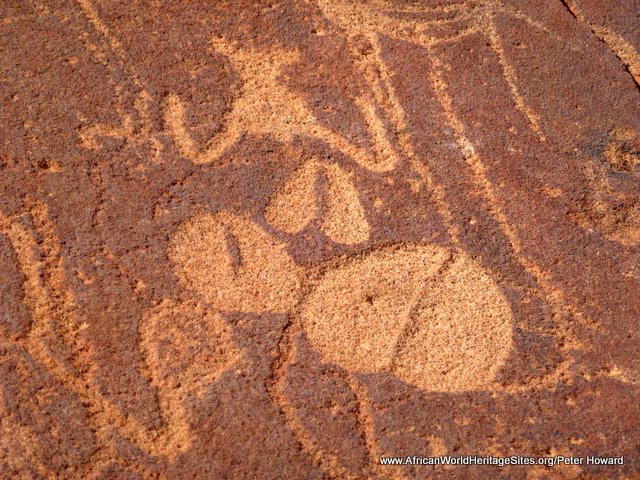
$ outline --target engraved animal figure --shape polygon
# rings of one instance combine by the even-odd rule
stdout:
[[[293,136],[300,135],[319,138],[368,170],[376,172],[393,170],[398,161],[397,155],[386,139],[377,133],[378,122],[367,99],[361,98],[356,102],[362,111],[374,139],[375,146],[373,154],[353,144],[345,138],[320,124],[315,118],[302,99],[284,85],[279,79],[282,67],[296,62],[299,56],[297,52],[273,48],[263,49],[241,46],[216,38],[211,41],[215,49],[226,55],[241,78],[241,85],[232,107],[224,119],[224,126],[202,148],[198,148],[185,126],[184,105],[176,93],[169,94],[166,100],[165,120],[182,155],[199,164],[214,162],[246,132],[258,135],[269,135],[281,142],[289,142]]]

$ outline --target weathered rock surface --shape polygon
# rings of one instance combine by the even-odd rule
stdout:
[[[0,255],[0,478],[128,479],[515,478],[640,478],[640,10],[637,2],[585,0],[325,0],[145,2],[112,0],[6,0],[1,2]],[[625,456],[624,466],[504,467],[380,466],[379,456],[442,455]]]

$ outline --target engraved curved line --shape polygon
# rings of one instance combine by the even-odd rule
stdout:
[[[602,25],[590,21],[584,14],[574,0],[561,0],[569,12],[573,15],[575,19],[589,28],[593,34],[607,46],[621,62],[632,77],[638,88],[640,89],[640,55],[633,46],[622,37],[614,31]]]
[[[301,448],[322,470],[326,474],[332,479],[346,479],[353,480],[357,478],[341,465],[337,456],[323,451],[312,436],[296,417],[295,408],[288,399],[283,386],[287,373],[286,368],[292,361],[296,353],[294,334],[299,330],[296,324],[289,320],[283,331],[277,347],[278,355],[271,367],[271,377],[267,382],[266,386],[272,400],[279,410],[281,416]]]
[[[27,21],[31,22],[35,19],[41,18],[41,15],[35,14],[23,14],[21,15],[4,16],[3,18],[0,18],[0,24],[7,25],[18,22]]]
[[[109,436],[108,429],[115,426],[130,440],[143,450],[150,454],[167,458],[174,458],[180,438],[171,438],[171,432],[149,431],[132,417],[122,414],[109,400],[102,396],[97,386],[89,379],[76,376],[51,353],[44,340],[50,334],[56,335],[53,322],[57,325],[65,324],[59,320],[58,307],[67,312],[72,310],[70,295],[62,293],[54,295],[50,292],[51,287],[63,293],[61,263],[59,256],[59,246],[48,233],[53,232],[48,222],[45,204],[35,204],[32,209],[32,213],[42,224],[44,229],[42,233],[45,241],[52,244],[50,249],[41,249],[31,233],[14,220],[18,218],[26,217],[27,213],[9,218],[0,211],[0,230],[8,236],[16,252],[21,269],[25,275],[27,287],[25,293],[34,307],[32,327],[24,340],[18,341],[32,357],[40,361],[61,384],[69,388],[87,407],[89,412],[88,419],[97,418],[93,425],[97,437],[107,444]],[[57,270],[52,287],[46,284],[44,278],[45,262],[51,262]],[[77,346],[77,332],[64,331],[65,340],[73,346]]]
[[[474,34],[478,33],[482,33],[482,31],[478,26],[472,26],[467,28],[461,29],[455,34],[447,36],[440,38],[432,37],[423,43],[432,46],[439,46],[458,42],[467,37]]]
[[[460,248],[459,233],[458,226],[453,220],[450,208],[445,198],[445,190],[439,183],[435,182],[428,166],[417,158],[413,147],[405,116],[405,112],[398,98],[391,81],[392,75],[382,57],[382,49],[379,43],[377,35],[372,35],[369,39],[373,45],[374,54],[368,69],[369,81],[372,85],[382,84],[382,88],[374,88],[374,92],[379,103],[384,106],[390,117],[397,134],[398,142],[403,152],[409,160],[409,167],[415,171],[425,184],[432,195],[439,213],[444,220],[445,227],[456,247]]]
[[[194,142],[185,125],[185,113],[182,103],[177,95],[170,93],[166,99],[164,122],[169,126],[173,133],[174,139],[181,154],[195,163],[207,163],[214,162],[223,155],[224,151],[234,145],[240,136],[241,132],[238,123],[231,119],[225,118],[223,127],[221,131],[210,138],[202,150],[198,150]]]
[[[96,149],[100,148],[100,144],[98,143],[97,139],[104,137],[117,138],[129,138],[133,133],[130,116],[123,113],[121,109],[117,109],[122,112],[123,120],[122,126],[117,126],[106,124],[85,125],[79,129],[79,136],[84,147],[88,149]]]
[[[27,336],[32,339],[43,336],[47,329],[45,325],[41,325],[42,319],[46,319],[49,312],[47,306],[50,297],[42,278],[42,272],[43,261],[38,259],[40,251],[37,243],[29,232],[15,221],[0,212],[0,231],[6,234],[10,241],[16,254],[20,268],[25,277],[24,294],[32,308],[33,319],[30,330]],[[12,218],[20,218],[27,215],[23,214]]]
[[[492,14],[500,12],[523,21],[550,36],[555,40],[564,42],[565,40],[561,37],[553,32],[542,23],[534,19],[520,11],[498,1],[499,2],[488,2],[487,5],[490,5]]]
[[[353,36],[353,31],[365,35],[375,30],[398,39],[398,31],[402,31],[402,36],[407,37],[419,38],[420,34],[416,33],[416,28],[438,25],[447,25],[462,20],[472,18],[472,9],[459,9],[451,12],[460,14],[450,19],[434,19],[414,21],[390,17],[384,11],[391,10],[377,1],[370,4],[357,4],[344,0],[333,1],[329,0],[317,0],[317,4],[326,17]],[[405,13],[401,9],[399,13]]]
[[[540,141],[545,141],[546,139],[539,125],[539,118],[525,102],[517,86],[517,76],[513,67],[508,61],[502,44],[502,40],[497,31],[495,20],[496,11],[524,21],[530,25],[544,32],[555,40],[564,43],[564,40],[552,32],[543,24],[532,19],[528,16],[517,10],[498,2],[489,1],[486,4],[488,14],[486,21],[482,22],[483,32],[489,39],[490,46],[495,53],[501,66],[503,77],[508,86],[512,98],[516,107],[525,117],[529,123],[530,128],[537,134]]]
[[[364,442],[369,458],[371,471],[377,476],[381,478],[388,477],[388,469],[382,469],[379,463],[379,459],[385,453],[380,451],[375,438],[375,426],[373,421],[372,408],[365,387],[363,387],[354,374],[347,373],[343,375],[347,383],[355,398],[356,406],[356,417],[362,429]],[[392,467],[394,474],[394,478],[399,478],[407,480],[409,478],[404,468]]]
[[[476,11],[469,7],[468,14],[460,19],[470,21],[470,27],[454,34],[443,38],[428,37],[419,31],[420,27],[429,26],[429,21],[412,21],[393,18],[378,11],[370,6],[358,5],[348,5],[342,0],[335,3],[324,0],[318,0],[319,7],[327,17],[349,32],[349,38],[359,34],[371,40],[380,34],[384,34],[397,40],[403,40],[412,42],[425,48],[429,48],[441,44],[457,41],[473,33],[480,32],[489,39],[491,47],[496,54],[502,69],[503,76],[509,88],[509,92],[516,107],[526,118],[530,127],[538,136],[539,140],[544,141],[545,137],[541,131],[538,117],[525,102],[516,84],[516,77],[514,69],[508,62],[493,20],[496,11],[500,11],[526,21],[550,34],[548,29],[521,13],[496,3],[488,2],[480,3]],[[440,23],[449,23],[448,19]],[[344,21],[349,18],[353,21]]]
[[[455,133],[456,140],[472,173],[477,185],[487,201],[491,212],[511,246],[516,260],[535,280],[545,294],[555,315],[559,318],[564,318],[564,311],[568,311],[584,326],[590,329],[594,329],[594,323],[586,318],[576,307],[568,303],[559,289],[554,289],[551,281],[538,265],[533,261],[525,257],[517,235],[509,223],[499,204],[492,184],[488,178],[486,167],[477,154],[473,145],[468,139],[465,128],[453,110],[452,100],[447,90],[447,86],[442,78],[441,67],[441,61],[430,47],[428,53],[432,66],[430,81],[445,115],[445,118]]]
[[[433,283],[442,278],[450,269],[453,263],[456,259],[456,252],[452,251],[450,255],[444,261],[432,277],[422,281],[421,288],[416,288],[412,295],[403,314],[407,321],[401,327],[401,333],[399,334],[393,347],[389,370],[395,373],[399,356],[402,349],[410,338],[414,335],[417,329],[416,321],[411,318],[411,313],[415,308],[423,295],[429,284]]]
[[[124,112],[120,93],[122,89],[122,85],[118,84],[115,80],[115,69],[114,62],[109,62],[103,50],[91,41],[87,32],[83,31],[81,34],[83,40],[82,45],[107,71],[107,80],[113,89],[114,95],[117,100],[115,104],[115,111],[120,119],[121,125],[117,126],[104,124],[90,125],[84,125],[80,127],[78,131],[82,145],[86,148],[91,149],[98,148],[99,146],[95,139],[103,133],[99,130],[106,130],[109,136],[123,137],[126,133],[128,135],[131,133],[127,124],[131,121],[130,116]],[[125,128],[124,133],[114,132],[121,128]],[[80,117],[83,122],[86,118]]]
[[[462,2],[454,4],[433,6],[429,5],[415,5],[400,7],[399,11],[403,13],[445,13],[466,11],[470,8],[466,2]],[[374,0],[372,3],[380,8],[388,10],[398,11],[397,7],[393,7],[383,0]]]
[[[529,123],[530,127],[538,136],[541,141],[545,141],[545,137],[542,132],[539,125],[539,117],[535,115],[529,106],[525,102],[516,84],[516,75],[514,69],[506,59],[506,55],[503,48],[501,39],[497,32],[493,17],[487,22],[484,30],[490,41],[490,45],[497,57],[502,70],[502,74],[508,87],[516,108],[523,114]]]
[[[139,92],[134,101],[134,107],[141,120],[140,132],[136,132],[130,117],[124,113],[122,106],[122,99],[119,93],[123,87],[114,81],[114,75],[115,67],[105,59],[103,54],[98,47],[94,46],[98,58],[109,72],[109,80],[115,90],[118,101],[117,111],[122,120],[122,124],[118,126],[100,124],[91,126],[85,126],[83,134],[90,136],[88,148],[94,148],[95,142],[91,137],[106,136],[113,136],[119,138],[124,138],[138,144],[148,140],[151,144],[157,159],[162,149],[162,143],[152,134],[151,119],[148,104],[152,100],[143,82],[131,67],[125,63],[126,55],[125,51],[117,37],[113,34],[99,16],[90,0],[77,0],[80,7],[94,29],[104,37],[109,48],[113,50],[118,58],[120,65]]]

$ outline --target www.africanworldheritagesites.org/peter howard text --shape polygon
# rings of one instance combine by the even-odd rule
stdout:
[[[380,457],[379,462],[382,465],[404,465],[408,466],[417,465],[470,466],[476,465],[501,467],[508,466],[513,466],[542,465],[550,467],[558,465],[591,465],[595,466],[618,465],[624,465],[624,456],[610,457],[588,456],[583,457],[561,456],[546,456],[542,457],[528,456],[511,456],[507,457],[485,456],[445,456],[428,457],[420,456],[392,457]]]

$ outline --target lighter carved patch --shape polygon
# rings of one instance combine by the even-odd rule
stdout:
[[[440,247],[414,245],[390,250],[376,251],[327,273],[303,303],[302,318],[309,340],[325,359],[350,371],[365,372],[391,371],[401,379],[422,389],[432,391],[456,391],[487,389],[512,349],[512,315],[507,301],[487,272],[465,256],[459,255],[452,259],[448,251]]]

